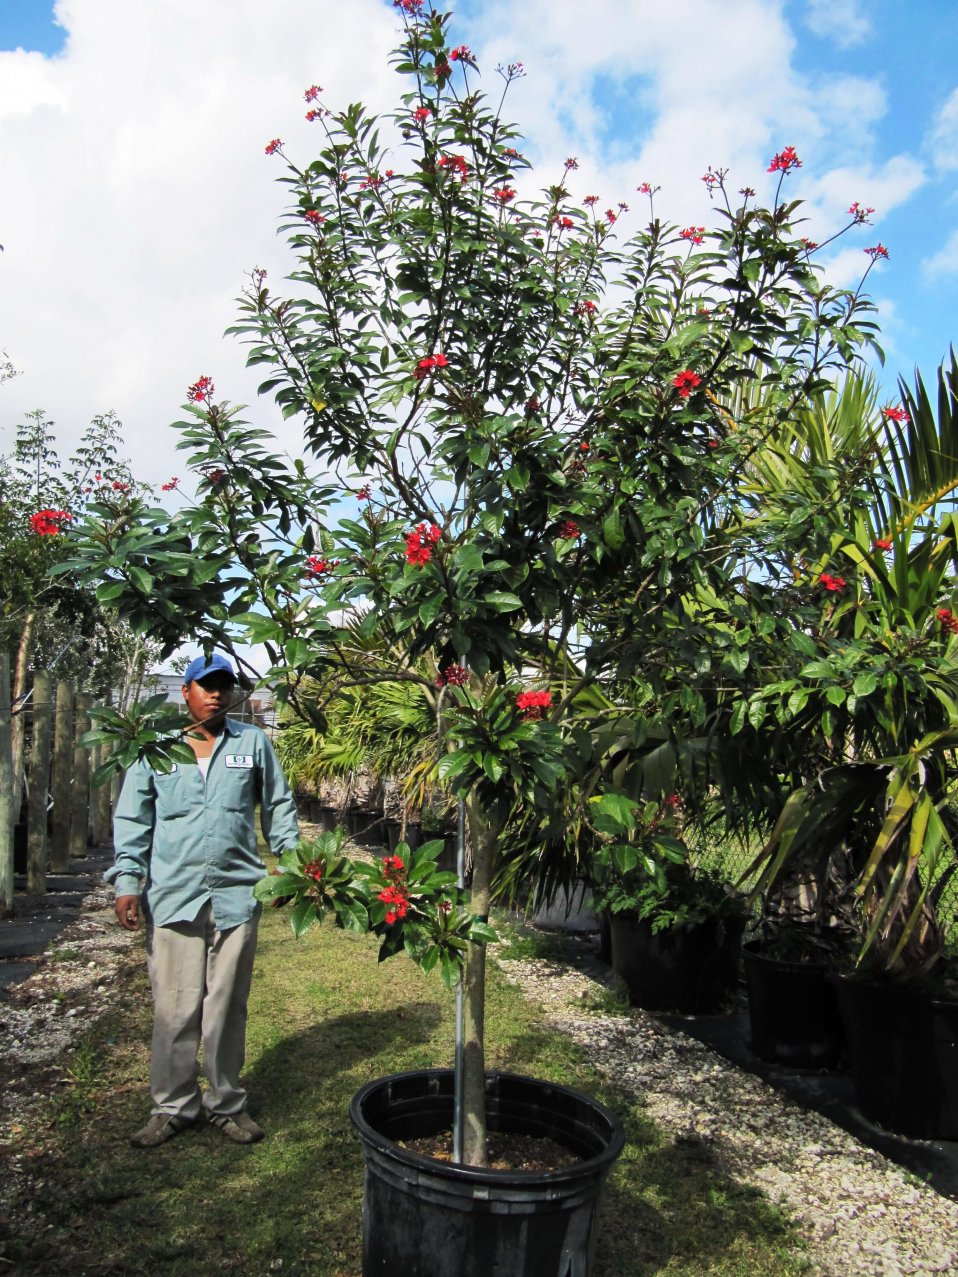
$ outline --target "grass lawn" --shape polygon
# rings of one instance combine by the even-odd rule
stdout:
[[[211,1127],[187,1131],[157,1150],[133,1151],[125,1138],[148,1117],[149,995],[141,949],[119,978],[116,1012],[99,1025],[71,1062],[72,1083],[46,1114],[50,1125],[25,1135],[22,1153],[33,1167],[32,1205],[21,1203],[0,1271],[24,1274],[159,1274],[163,1277],[203,1277],[217,1273],[351,1275],[360,1273],[361,1156],[346,1113],[351,1094],[371,1078],[410,1068],[449,1064],[452,1059],[452,999],[440,984],[401,957],[378,966],[375,940],[322,927],[294,942],[283,911],[265,911],[252,994],[247,1071],[251,1113],[267,1128],[268,1139],[253,1147],[234,1146]],[[703,1148],[684,1145],[651,1125],[639,1107],[604,1085],[573,1044],[542,1027],[535,1009],[494,969],[488,981],[488,1064],[565,1083],[599,1097],[619,1113],[628,1129],[627,1149],[607,1184],[596,1274],[784,1276],[810,1271],[791,1223],[757,1191],[724,1177]]]

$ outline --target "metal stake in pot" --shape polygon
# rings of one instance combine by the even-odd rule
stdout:
[[[462,1163],[463,1137],[463,1078],[464,1056],[464,998],[463,979],[461,975],[456,987],[455,1020],[455,1069],[452,1160],[456,1163]],[[460,799],[458,806],[457,827],[457,884],[461,891],[465,885],[465,803]]]

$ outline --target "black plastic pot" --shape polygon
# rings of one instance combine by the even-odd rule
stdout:
[[[888,983],[843,976],[835,982],[846,1033],[857,1101],[863,1115],[869,1120],[899,1134],[916,1139],[958,1139],[958,999],[937,999]]]
[[[845,1055],[845,1036],[830,966],[820,962],[788,962],[773,958],[761,952],[761,941],[755,941],[743,946],[743,964],[748,996],[752,1052],[761,1059],[796,1068],[828,1070],[840,1067]]]
[[[632,1004],[651,1010],[674,1010],[689,1014],[709,1014],[720,1010],[731,999],[738,982],[740,953],[744,922],[742,918],[710,918],[700,924],[670,928],[653,934],[650,922],[628,913],[613,913],[611,921],[613,973],[627,985]]]
[[[571,1167],[548,1172],[497,1171],[433,1160],[398,1146],[397,1141],[432,1135],[451,1128],[453,1115],[453,1070],[424,1070],[391,1076],[368,1084],[353,1097],[349,1113],[362,1144],[365,1164],[363,1220],[363,1277],[382,1274],[427,1277],[588,1277],[594,1252],[596,1215],[602,1184],[624,1144],[624,1132],[615,1116],[596,1102],[568,1088],[511,1074],[489,1073],[485,1082],[489,1130],[552,1138],[587,1159]]]

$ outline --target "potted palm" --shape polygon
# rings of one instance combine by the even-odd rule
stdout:
[[[470,1186],[444,1224],[389,1234],[388,1217],[418,1218],[424,1202],[392,1210],[393,1191],[414,1195],[423,1164],[399,1174],[397,1142],[415,1121],[433,1130],[452,1115],[451,1074],[385,1080],[354,1107],[367,1149],[367,1272],[378,1271],[385,1243],[396,1268],[418,1272],[427,1243],[431,1273],[525,1272],[528,1259],[504,1205],[517,1186],[485,1168],[487,1122],[562,1123],[592,1193],[584,1222],[551,1228],[556,1272],[588,1269],[596,1191],[622,1137],[601,1107],[544,1084],[520,1085],[486,1074],[483,1053],[486,925],[499,838],[519,810],[548,823],[555,796],[584,743],[570,707],[588,687],[642,688],[659,720],[698,722],[713,627],[688,601],[699,588],[727,594],[750,550],[724,520],[744,468],[773,424],[870,336],[863,296],[823,285],[790,223],[795,207],[780,200],[782,183],[799,161],[790,147],[774,158],[772,206],[734,200],[716,172],[718,230],[707,234],[660,221],[648,182],[649,220],[620,239],[625,205],[603,210],[596,195],[573,196],[575,159],[535,196],[517,132],[478,90],[473,54],[449,38],[449,18],[422,0],[399,0],[403,32],[394,63],[405,84],[398,110],[380,122],[358,105],[329,112],[316,85],[306,90],[309,126],[321,135],[313,159],[297,165],[277,137],[265,147],[291,193],[284,225],[294,258],[294,297],[285,298],[256,270],[234,327],[287,415],[299,414],[322,476],[277,455],[203,375],[190,388],[188,417],[178,425],[198,484],[197,500],[170,514],[133,499],[101,501],[72,535],[75,569],[170,650],[187,632],[233,650],[240,641],[265,647],[278,697],[322,731],[324,711],[303,696],[308,679],[341,693],[387,683],[434,690],[438,780],[462,803],[474,874],[467,907],[452,897],[425,850],[388,867],[423,888],[423,907],[408,926],[385,885],[363,898],[357,871],[322,852],[332,912],[342,924],[382,929],[385,947],[439,968],[462,991],[462,1066],[455,1096],[463,1148],[450,1182]],[[285,866],[293,889],[296,924],[318,915],[313,847]],[[774,395],[739,425],[724,406],[759,369]],[[117,728],[118,763],[142,755],[164,766],[164,740]],[[545,1173],[545,1200],[562,1197],[571,1177],[560,1170]],[[385,654],[371,661],[364,640],[374,631],[387,640]],[[506,88],[525,72],[519,63],[499,69]],[[484,1221],[459,1234],[467,1210]],[[688,689],[676,690],[676,669],[688,672]]]

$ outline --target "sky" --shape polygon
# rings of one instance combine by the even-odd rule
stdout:
[[[319,141],[304,119],[303,89],[318,82],[327,107],[362,99],[373,109],[390,110],[399,84],[387,61],[400,22],[387,0],[0,0],[0,244],[0,345],[21,375],[0,386],[0,453],[10,450],[17,423],[33,408],[47,411],[66,454],[94,415],[112,410],[123,420],[127,454],[139,479],[159,484],[183,470],[172,429],[189,384],[210,374],[220,397],[251,404],[250,418],[276,432],[283,449],[298,450],[300,430],[260,397],[238,341],[223,334],[250,269],[266,267],[273,287],[292,265],[275,230],[284,202],[281,158],[264,156],[265,142],[279,135],[292,157],[306,162]],[[894,402],[896,377],[920,368],[929,381],[958,334],[958,74],[958,3],[951,0],[576,0],[461,0],[452,39],[472,47],[489,93],[497,92],[496,64],[522,60],[528,74],[513,87],[506,113],[519,123],[542,186],[561,176],[564,157],[577,156],[574,195],[599,194],[604,208],[626,200],[636,220],[646,209],[635,188],[646,180],[658,186],[657,213],[682,225],[711,222],[707,189],[700,180],[708,165],[730,168],[730,182],[772,193],[771,155],[794,145],[803,166],[788,176],[788,195],[806,200],[807,236],[821,242],[844,224],[852,201],[874,207],[873,225],[855,228],[823,259],[832,282],[855,287],[868,260],[863,248],[882,242],[891,255],[869,277],[868,289],[879,304],[885,349],[884,400]]]

